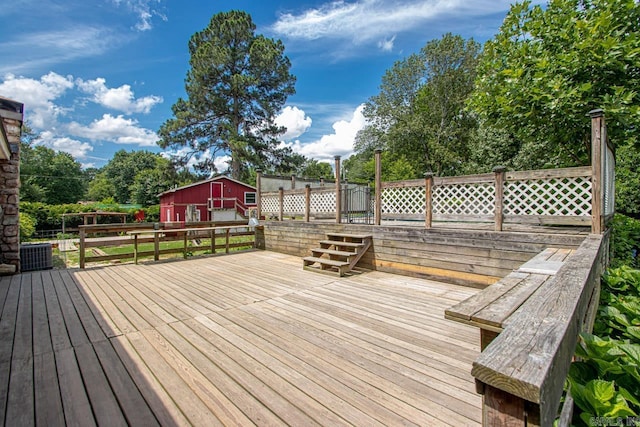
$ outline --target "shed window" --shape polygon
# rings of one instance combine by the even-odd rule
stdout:
[[[256,204],[256,192],[245,192],[244,195],[244,204],[247,205],[252,205]]]

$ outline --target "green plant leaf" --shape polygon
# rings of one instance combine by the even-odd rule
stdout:
[[[613,405],[610,410],[602,415],[613,418],[634,416],[637,414],[628,406],[627,402],[622,395],[618,394],[615,398],[615,401]]]
[[[615,385],[613,381],[606,381],[598,379],[589,382],[586,387],[588,391],[592,393],[594,398],[597,399],[598,403],[603,403],[608,402],[614,398],[615,394]]]
[[[627,401],[640,408],[640,400],[626,389],[620,386],[618,386],[618,391],[620,395],[624,397]]]

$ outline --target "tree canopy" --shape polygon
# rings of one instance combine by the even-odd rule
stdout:
[[[245,178],[251,165],[267,169],[274,163],[283,163],[282,157],[289,153],[278,149],[277,137],[286,130],[277,126],[274,121],[289,96],[294,93],[295,78],[290,72],[291,63],[284,53],[283,42],[255,34],[256,27],[249,14],[241,11],[230,11],[214,15],[206,28],[192,36],[189,42],[190,65],[185,84],[187,99],[180,98],[172,107],[174,117],[166,121],[161,127],[159,145],[164,148],[170,147],[180,151],[182,165],[194,158],[196,169],[210,173],[215,171],[214,160],[217,154],[229,153],[231,157],[230,166],[231,175],[237,179]]]
[[[640,120],[640,7],[635,0],[553,0],[545,8],[534,6],[528,1],[514,5],[506,17],[499,33],[485,45],[479,66],[476,88],[469,104],[488,125],[506,131],[510,137],[504,141],[512,146],[504,151],[515,157],[515,166],[539,167],[550,164],[558,167],[589,164],[589,120],[584,117],[587,112],[596,108],[602,108],[607,116],[609,138],[618,146],[638,141],[637,133]]]
[[[27,126],[23,131],[23,136],[21,146],[20,160],[21,200],[42,202],[52,204],[74,203],[82,199],[86,190],[86,180],[80,164],[70,154],[56,151],[42,145],[36,145],[34,141],[36,136]]]
[[[480,45],[471,39],[467,40],[457,35],[445,34],[442,38],[430,41],[417,53],[397,62],[383,76],[379,94],[371,98],[366,104],[364,114],[370,124],[358,134],[355,147],[358,154],[364,154],[363,161],[369,161],[375,148],[384,148],[393,153],[391,161],[397,161],[398,170],[404,175],[408,173],[421,174],[427,170],[431,170],[438,174],[458,174],[462,172],[460,165],[467,161],[469,140],[475,129],[475,120],[465,109],[465,102],[473,87],[476,63]]]

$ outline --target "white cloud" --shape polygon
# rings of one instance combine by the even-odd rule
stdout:
[[[51,71],[37,80],[35,79],[23,77],[17,77],[11,74],[7,75],[2,83],[0,83],[0,95],[10,98],[25,104],[28,115],[29,124],[36,129],[44,129],[50,127],[55,126],[58,117],[67,110],[53,102],[75,86],[71,76],[64,77]]]
[[[294,106],[294,107],[287,106],[283,110],[276,118],[275,123],[279,126],[287,127],[287,131],[280,137],[283,141],[288,141],[294,138],[296,138],[305,133],[310,127],[312,123],[312,119],[306,115],[304,111]]]
[[[284,145],[290,146],[294,151],[307,157],[322,161],[332,161],[336,155],[347,157],[352,154],[356,135],[366,124],[366,120],[363,114],[364,105],[360,105],[356,109],[349,120],[341,120],[334,123],[333,126],[334,133],[329,135],[322,136],[320,140],[314,142],[303,144],[298,141]]]
[[[41,133],[39,137],[35,142],[36,144],[40,144],[55,150],[65,152],[70,154],[77,159],[84,159],[88,157],[88,153],[92,151],[93,147],[88,143],[80,141],[67,137],[59,137],[49,130]]]
[[[23,73],[34,70],[50,69],[54,64],[68,63],[76,59],[97,56],[118,45],[122,37],[115,34],[112,30],[97,26],[75,25],[68,29],[57,31],[44,31],[36,33],[17,34],[14,38],[4,37],[0,45],[0,57],[13,59],[11,61],[0,64],[0,74],[13,73]]]
[[[85,81],[81,79],[77,79],[78,88],[82,91],[93,96],[92,100],[97,103],[105,107],[124,112],[128,114],[135,113],[149,113],[152,107],[164,101],[162,97],[152,95],[136,99],[130,85],[126,84],[116,88],[108,88],[106,85],[106,79],[100,78]]]
[[[340,50],[340,45],[335,45],[336,41],[356,46],[366,44],[376,45],[386,51],[392,49],[395,35],[411,31],[422,30],[426,26],[440,24],[446,20],[463,18],[473,20],[478,18],[508,11],[512,0],[371,0],[341,1],[324,2],[320,7],[306,9],[298,13],[283,13],[270,28],[274,33],[291,41],[297,40],[304,41],[323,39],[333,41],[333,50]],[[542,0],[534,0],[533,4],[546,2]]]
[[[152,20],[155,15],[162,20],[167,21],[167,16],[154,6],[155,4],[159,5],[163,2],[160,0],[112,0],[118,6],[123,5],[132,12],[137,15],[138,21],[135,26],[135,29],[139,31],[147,31],[153,29]]]
[[[158,139],[156,133],[147,129],[140,127],[137,120],[124,118],[121,114],[115,117],[109,114],[104,114],[101,119],[94,120],[88,127],[72,121],[68,126],[68,130],[71,135],[89,139],[93,141],[107,141],[119,144],[134,144],[143,147],[148,147],[155,146]]]
[[[312,40],[321,38],[338,39],[349,39],[358,44],[372,40],[388,37],[392,33],[412,29],[420,23],[433,18],[440,14],[451,11],[460,5],[461,1],[453,0],[432,0],[422,1],[410,0],[398,1],[376,0],[362,0],[353,2],[336,1],[324,4],[319,8],[307,10],[297,16],[289,13],[281,15],[272,28],[278,34],[289,37],[307,40]]]
[[[214,159],[214,165],[215,165],[218,172],[219,173],[225,173],[229,168],[229,162],[231,161],[231,157],[229,156],[219,156]]]
[[[391,52],[392,51],[394,46],[394,42],[396,38],[395,34],[394,36],[389,39],[385,39],[381,41],[378,42],[378,47],[383,51],[387,52]]]

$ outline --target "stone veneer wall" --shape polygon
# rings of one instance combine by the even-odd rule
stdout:
[[[20,249],[19,226],[19,193],[20,181],[19,177],[20,169],[20,142],[23,118],[22,112],[24,108],[22,104],[4,99],[0,99],[0,118],[3,129],[0,129],[8,143],[10,155],[9,159],[0,159],[0,274],[20,273]]]

